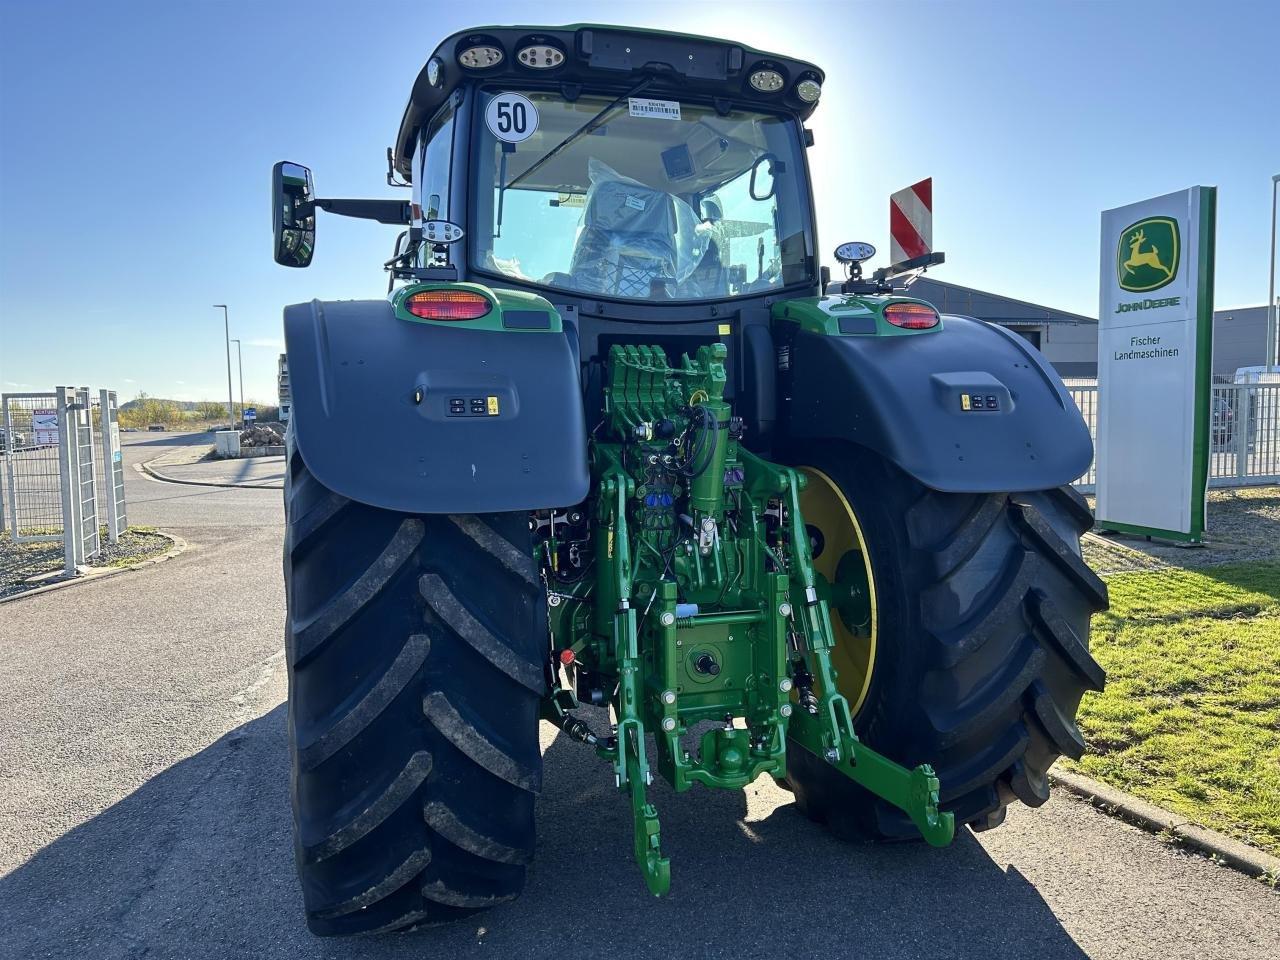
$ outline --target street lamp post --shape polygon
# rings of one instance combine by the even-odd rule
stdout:
[[[222,309],[224,313],[224,333],[226,340],[226,355],[228,390],[228,408],[229,422],[228,429],[234,429],[235,420],[230,361],[230,344],[229,331],[228,308],[226,304],[216,304],[212,307]]]
[[[1271,374],[1276,358],[1277,336],[1277,309],[1275,289],[1276,263],[1277,199],[1277,189],[1280,185],[1280,172],[1272,176],[1273,187],[1271,223],[1270,265],[1270,276],[1267,318],[1268,318],[1266,372]]]
[[[241,350],[241,340],[238,338],[231,338],[237,347],[237,365],[239,376],[240,398],[240,405],[243,424],[245,406],[245,402],[243,386],[243,376]]]

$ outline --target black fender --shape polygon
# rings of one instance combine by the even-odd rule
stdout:
[[[1001,327],[968,317],[946,316],[938,333],[896,336],[836,336],[797,331],[791,346],[786,431],[792,439],[844,439],[875,451],[930,488],[945,492],[997,492],[1041,490],[1073,482],[1088,470],[1094,452],[1089,431],[1075,403],[1044,356],[1021,337]]]
[[[463,324],[417,323],[397,318],[389,301],[311,302],[285,307],[284,322],[292,398],[291,431],[303,461],[319,481],[342,496],[385,509],[411,513],[467,513],[513,511],[574,505],[585,499],[589,485],[584,418],[577,368],[568,338],[559,331],[520,332],[476,329]],[[458,399],[464,401],[464,414],[455,413]],[[472,413],[473,399],[484,412]]]

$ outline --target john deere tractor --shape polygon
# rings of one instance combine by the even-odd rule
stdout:
[[[825,74],[810,63],[717,39],[601,25],[470,29],[440,43],[417,78],[388,159],[387,183],[411,189],[409,200],[318,198],[309,169],[286,161],[273,170],[275,260],[293,268],[311,263],[319,211],[399,225],[386,299],[300,303],[284,310],[292,393],[284,559],[296,854],[310,928],[323,936],[398,929],[456,919],[518,896],[534,853],[535,801],[543,781],[540,722],[603,764],[633,816],[635,861],[650,892],[666,895],[673,877],[650,787],[656,774],[677,790],[739,789],[767,777],[793,792],[798,809],[842,839],[951,841],[957,827],[994,828],[1011,802],[1045,803],[1050,765],[1085,748],[1073,718],[1084,690],[1101,690],[1105,676],[1088,651],[1089,616],[1106,605],[1106,589],[1080,559],[1079,537],[1092,523],[1086,503],[1067,485],[1090,464],[1089,432],[1052,368],[1023,338],[982,321],[945,315],[905,293],[936,254],[862,274],[870,245],[842,244],[843,280],[821,268],[806,153]]]

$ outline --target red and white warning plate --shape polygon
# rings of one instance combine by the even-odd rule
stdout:
[[[933,244],[932,231],[932,178],[927,178],[890,195],[890,245],[891,263],[895,264],[931,253]]]

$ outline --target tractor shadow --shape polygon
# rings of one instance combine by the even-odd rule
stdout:
[[[917,845],[870,847],[842,845],[800,816],[774,784],[756,784],[747,795],[697,789],[678,796],[657,782],[650,792],[662,818],[664,852],[673,858],[673,895],[660,901],[650,897],[632,860],[630,814],[608,771],[591,750],[560,737],[547,745],[544,793],[539,808],[539,849],[527,892],[519,901],[449,927],[379,938],[321,941],[307,934],[293,869],[284,706],[234,730],[194,756],[171,766],[92,819],[62,835],[0,880],[0,957],[368,958],[467,957],[799,957],[1035,956],[1043,959],[1085,956],[1036,890],[1017,870],[1003,868],[965,831],[949,851]]]

